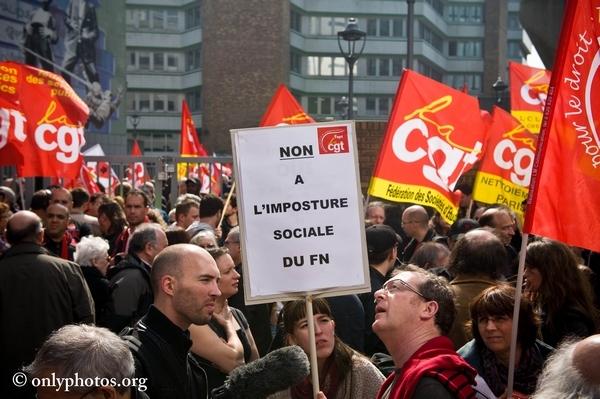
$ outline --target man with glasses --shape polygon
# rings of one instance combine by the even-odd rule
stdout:
[[[436,239],[436,234],[434,230],[429,227],[429,216],[425,208],[419,205],[414,205],[405,209],[402,215],[402,228],[410,240],[403,250],[401,256],[401,260],[406,263],[409,262],[416,249],[424,242],[435,241]]]
[[[377,399],[440,399],[473,398],[476,372],[470,365],[455,352],[452,343],[446,336],[454,321],[455,311],[453,293],[444,279],[415,266],[408,265],[386,282],[380,290],[375,293],[375,320],[373,324],[373,330],[385,344],[394,362],[396,369],[386,380],[377,395]]]

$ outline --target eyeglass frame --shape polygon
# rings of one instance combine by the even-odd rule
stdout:
[[[399,278],[394,278],[396,279],[391,279],[384,283],[381,289],[387,294],[391,293],[389,285],[391,285],[394,289],[398,290],[398,288],[395,284],[395,282],[398,282],[403,286],[412,292],[416,294],[426,301],[430,301],[433,299],[428,298],[424,295],[418,290],[410,284],[403,280]]]

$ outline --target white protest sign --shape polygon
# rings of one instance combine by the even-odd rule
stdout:
[[[232,130],[234,161],[238,190],[237,200],[240,213],[241,242],[246,303],[260,303],[313,294],[327,296],[370,291],[370,286],[356,147],[353,122],[340,122]]]

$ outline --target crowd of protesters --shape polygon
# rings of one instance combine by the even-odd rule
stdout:
[[[310,349],[305,301],[252,305],[244,304],[241,239],[235,195],[227,202],[214,194],[201,194],[190,185],[168,212],[153,208],[154,187],[149,182],[138,189],[126,186],[118,191],[121,195],[89,194],[81,187],[69,190],[57,185],[33,193],[28,210],[18,210],[14,191],[0,186],[0,320],[1,398],[57,397],[166,398],[206,398],[226,381],[228,374],[283,346],[298,345],[307,353]],[[472,218],[461,218],[449,226],[438,214],[419,205],[398,205],[375,201],[364,208],[371,292],[313,300],[320,398],[506,398],[518,259],[521,237],[517,217],[505,206],[480,207]],[[600,354],[597,255],[553,240],[533,237],[527,245],[525,276],[518,324],[513,398],[600,397],[600,373],[592,365]],[[271,398],[312,398],[312,380],[309,376],[284,391],[274,392]],[[97,382],[69,387],[38,384],[46,377],[70,378],[76,374]],[[22,384],[14,378],[22,372],[30,383]],[[138,382],[127,386],[117,383],[126,377]]]

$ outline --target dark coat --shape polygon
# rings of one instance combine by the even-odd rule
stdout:
[[[33,361],[36,351],[46,339],[51,332],[65,325],[75,323],[94,323],[94,303],[79,266],[75,263],[50,255],[46,249],[34,243],[18,244],[7,250],[0,262],[0,338],[0,354],[2,374],[0,385],[2,390],[15,388],[8,379],[21,367]],[[18,393],[0,394],[0,397],[18,397]]]
[[[153,301],[153,296],[150,277],[150,267],[146,265],[136,256],[129,254],[114,267],[108,271],[107,277],[110,281],[111,297],[111,307],[110,312],[106,319],[106,326],[114,332],[119,333],[123,328],[134,325],[148,310]]]
[[[174,324],[161,312],[152,305],[148,312],[135,326],[132,334],[139,342],[138,350],[132,350],[136,366],[136,377],[147,378],[147,395],[153,399],[203,399],[207,397],[205,372],[192,357],[189,351],[192,344],[188,330],[184,331]]]

